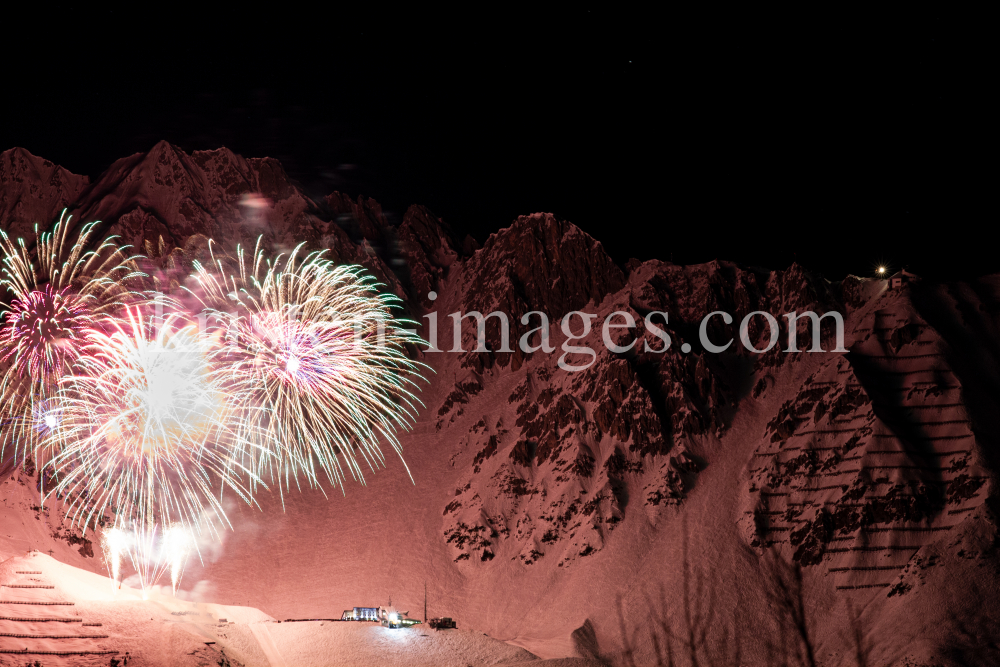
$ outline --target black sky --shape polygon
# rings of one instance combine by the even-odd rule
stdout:
[[[266,13],[183,13],[165,6],[145,14],[85,6],[24,16],[2,44],[5,64],[0,150],[18,145],[94,179],[114,160],[166,139],[188,150],[226,146],[246,156],[276,156],[311,195],[337,190],[374,197],[398,219],[410,203],[423,203],[456,227],[482,240],[520,214],[546,210],[573,221],[602,242],[616,260],[659,258],[687,264],[718,258],[781,269],[795,259],[835,280],[850,272],[868,275],[878,260],[944,279],[1000,271],[1000,261],[982,239],[998,217],[993,188],[994,50],[968,26],[935,16],[847,17],[676,16],[586,6],[560,13],[497,11],[469,14],[326,9],[319,13],[272,5]]]

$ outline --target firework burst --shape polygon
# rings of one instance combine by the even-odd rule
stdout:
[[[3,444],[10,438],[16,442],[18,454],[25,455],[39,444],[54,417],[47,411],[60,377],[69,372],[81,356],[87,330],[104,326],[124,305],[141,301],[143,297],[126,286],[131,280],[142,276],[133,258],[110,237],[94,250],[86,251],[97,223],[83,225],[73,245],[68,244],[69,221],[64,212],[50,233],[39,233],[36,225],[35,261],[23,239],[13,240],[0,230],[0,253],[2,257],[2,283],[11,297],[9,305],[0,305],[0,354],[4,367],[0,388],[0,413],[6,425]]]
[[[63,377],[57,398],[60,414],[45,442],[54,453],[49,465],[55,482],[47,494],[65,496],[69,518],[85,526],[98,522],[106,510],[116,514],[116,525],[136,525],[148,530],[178,522],[195,530],[227,523],[221,501],[222,489],[229,487],[250,503],[242,481],[248,473],[238,462],[247,456],[229,426],[233,404],[223,385],[224,374],[213,361],[213,346],[190,324],[173,314],[161,322],[155,317],[145,318],[139,309],[128,309],[124,323],[113,322],[109,331],[90,330],[71,376]]]
[[[230,392],[244,406],[235,427],[241,440],[258,443],[259,448],[244,451],[267,454],[246,463],[261,477],[276,480],[281,491],[302,479],[317,487],[324,475],[333,486],[342,486],[348,477],[364,483],[363,466],[373,470],[386,464],[379,443],[385,440],[402,457],[396,431],[410,428],[418,401],[412,392],[421,367],[406,356],[406,345],[422,341],[391,314],[400,302],[395,296],[378,292],[379,285],[358,266],[337,266],[320,251],[300,257],[300,245],[289,255],[269,260],[258,245],[249,262],[240,248],[231,273],[226,260],[213,254],[210,267],[195,263],[196,289],[190,290],[204,303],[203,324],[220,332]]]

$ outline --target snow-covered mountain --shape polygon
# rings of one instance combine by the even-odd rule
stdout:
[[[28,236],[32,234],[36,222],[43,226],[56,219],[63,208],[76,201],[89,183],[87,176],[78,176],[51,162],[35,156],[21,148],[14,148],[0,153],[0,220],[4,221],[3,229],[13,236]]]
[[[217,603],[254,606],[277,618],[338,617],[345,608],[394,602],[416,616],[426,581],[430,612],[549,657],[576,655],[653,665],[669,641],[675,661],[807,664],[805,646],[821,664],[855,664],[861,648],[871,664],[979,664],[998,660],[996,517],[992,507],[1000,409],[1000,276],[951,286],[914,281],[892,290],[884,280],[855,278],[832,283],[797,265],[775,272],[718,261],[690,267],[655,261],[616,266],[596,239],[550,214],[524,215],[477,247],[420,206],[411,206],[398,226],[390,226],[376,201],[334,193],[319,202],[304,196],[274,159],[244,159],[225,149],[188,154],[162,141],[150,151],[120,160],[92,184],[17,148],[0,155],[0,226],[15,234],[52,222],[64,205],[81,221],[96,220],[155,258],[175,256],[180,270],[204,238],[252,244],[261,233],[273,248],[327,248],[338,261],[362,263],[406,301],[410,317],[437,316],[439,349],[452,350],[451,312],[507,313],[513,352],[502,352],[497,318],[487,320],[488,352],[475,352],[476,324],[463,319],[461,352],[423,352],[433,371],[420,397],[426,407],[402,444],[414,484],[398,460],[341,496],[309,490],[280,499],[263,495],[260,510],[230,503],[231,532],[187,571],[186,582]],[[846,352],[784,352],[788,312],[842,313]],[[9,473],[0,549],[20,554],[32,514],[29,474]],[[574,373],[557,365],[567,338],[558,321],[573,310],[597,314],[589,335],[569,343],[594,350],[593,365]],[[772,313],[779,323],[781,346],[753,355],[739,342],[738,323],[754,310]],[[523,353],[516,342],[538,323],[520,319],[534,310],[549,315],[551,352]],[[712,317],[706,333],[714,341],[737,340],[725,353],[708,354],[699,342],[699,324],[714,310],[730,313],[733,325]],[[39,550],[68,544],[56,508],[45,531],[30,533]],[[600,324],[614,311],[631,314],[636,328],[611,330],[613,342],[631,351],[609,352]],[[55,556],[101,573],[100,561],[74,543]],[[759,316],[746,334],[761,349],[770,333]],[[801,321],[799,348],[808,349],[808,323]],[[824,349],[836,347],[826,319]],[[661,328],[672,345],[662,350]]]

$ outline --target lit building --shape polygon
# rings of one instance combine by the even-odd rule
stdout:
[[[350,621],[371,621],[375,622],[379,621],[381,616],[379,607],[354,607],[353,610],[345,610],[341,620]]]

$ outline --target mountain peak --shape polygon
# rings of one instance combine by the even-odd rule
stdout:
[[[5,229],[14,236],[25,236],[32,233],[35,223],[46,228],[59,216],[61,211],[78,198],[88,185],[89,179],[85,176],[77,175],[46,159],[34,155],[25,148],[17,147],[0,153],[0,219],[5,220]]]

